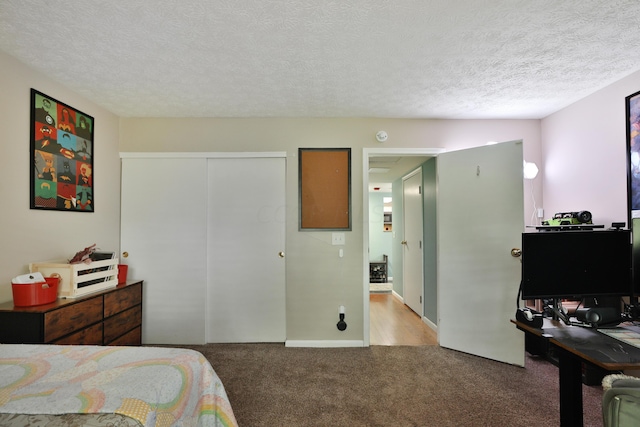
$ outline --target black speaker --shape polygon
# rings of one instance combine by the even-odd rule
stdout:
[[[543,318],[542,314],[534,311],[528,308],[518,308],[516,312],[516,320],[520,322],[528,325],[535,328],[542,328],[543,322]]]
[[[575,313],[576,319],[579,321],[590,324],[595,327],[602,325],[614,325],[620,323],[622,319],[618,309],[611,307],[592,307],[590,308],[578,308]]]

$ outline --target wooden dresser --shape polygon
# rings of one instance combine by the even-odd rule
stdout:
[[[74,299],[59,299],[51,304],[29,307],[14,307],[13,302],[0,304],[0,343],[37,343],[60,344],[105,345],[141,345],[143,281],[131,281],[113,288]]]

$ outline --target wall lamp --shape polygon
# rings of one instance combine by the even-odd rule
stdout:
[[[537,175],[539,171],[538,167],[537,166],[534,162],[529,162],[523,161],[523,177],[530,180],[534,179]]]

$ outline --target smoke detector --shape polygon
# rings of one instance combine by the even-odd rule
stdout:
[[[388,134],[384,131],[378,131],[376,134],[376,140],[380,142],[385,142],[388,138]]]

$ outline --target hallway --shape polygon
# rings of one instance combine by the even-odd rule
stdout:
[[[388,346],[403,345],[411,346],[430,345],[437,345],[437,334],[423,322],[420,317],[390,293],[370,293],[370,345],[384,345]]]

